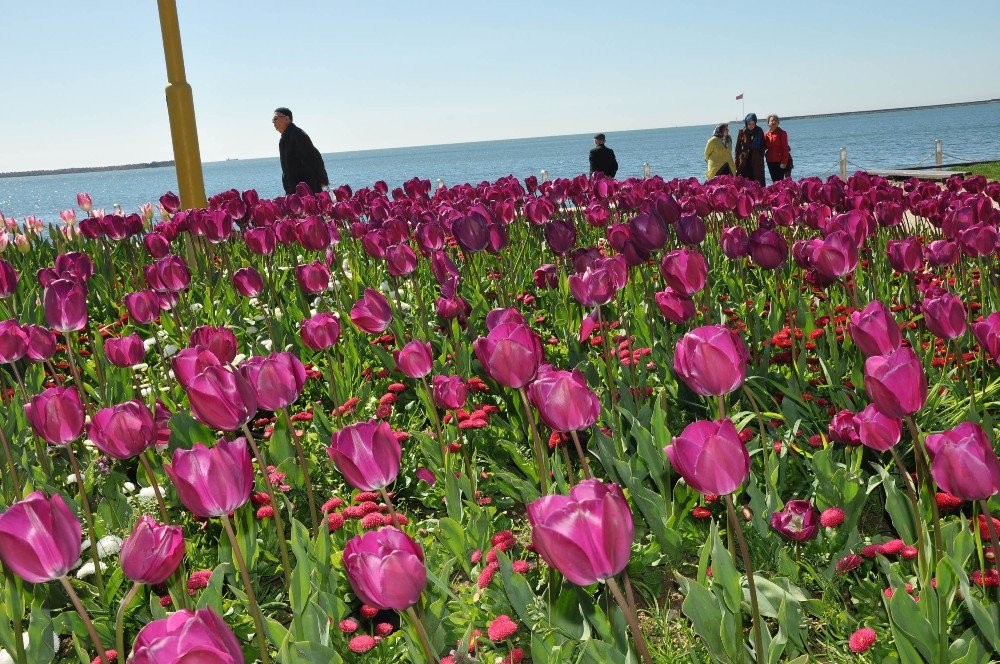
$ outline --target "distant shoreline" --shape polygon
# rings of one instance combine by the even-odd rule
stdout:
[[[170,167],[175,164],[172,160],[121,165],[86,167],[75,167],[44,170],[44,169],[16,172],[0,172],[0,179],[10,178],[115,171]],[[990,104],[1000,102],[1000,98],[993,99],[891,108],[782,116],[782,120],[811,119],[835,116],[846,116],[933,109]],[[465,141],[458,143],[447,143],[430,145],[397,146],[390,148],[370,148],[363,150],[349,150],[344,153],[374,150],[418,148],[485,142],[493,142],[499,140],[523,140],[535,138],[551,138],[535,136],[503,139],[486,139],[475,141]],[[642,129],[620,130],[614,133],[668,129],[704,125],[683,125],[674,127],[658,127]],[[227,159],[204,163],[218,163],[222,161],[232,161],[236,159]],[[729,121],[733,123],[742,123],[741,118]],[[325,153],[329,154],[343,154],[341,153]]]

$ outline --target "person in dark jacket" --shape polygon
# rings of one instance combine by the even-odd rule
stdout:
[[[764,132],[757,124],[757,116],[752,112],[745,117],[745,128],[739,131],[735,148],[735,162],[737,169],[737,174],[747,179],[754,180],[763,186],[766,185],[765,178],[765,159],[766,141]]]
[[[292,113],[288,108],[280,107],[275,109],[272,121],[275,128],[281,135],[279,142],[279,152],[282,171],[282,183],[286,195],[294,194],[298,183],[305,183],[314,194],[329,186],[329,180],[321,154],[304,131],[292,122]]]
[[[590,173],[600,172],[610,178],[615,177],[618,169],[618,163],[615,156],[614,151],[607,147],[605,144],[606,137],[602,132],[594,136],[595,146],[589,153]]]

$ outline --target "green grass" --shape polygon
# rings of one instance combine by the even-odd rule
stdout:
[[[1000,181],[1000,161],[993,161],[974,164],[969,166],[964,166],[956,167],[950,170],[955,170],[964,171],[973,175],[983,175],[989,179]]]

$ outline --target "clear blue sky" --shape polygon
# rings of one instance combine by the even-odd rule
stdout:
[[[690,3],[637,0],[606,2],[557,0],[495,3],[469,0],[340,2],[295,0],[178,0],[188,79],[193,88],[203,160],[275,156],[278,136],[269,123],[275,106],[288,106],[322,152],[712,123],[739,115],[738,92],[746,93],[747,112],[797,114],[940,103],[1000,97],[1000,4],[999,0],[939,1],[738,2]],[[166,77],[155,1],[91,2],[48,0],[42,3],[4,1],[0,69],[0,171],[139,162],[172,158],[164,92]]]

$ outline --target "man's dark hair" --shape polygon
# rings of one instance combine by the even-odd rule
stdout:
[[[594,136],[594,140],[599,140],[603,141],[607,139],[604,133],[599,133]]]
[[[290,121],[293,121],[293,116],[291,110],[285,107],[279,107],[274,110],[274,112],[288,117]]]

